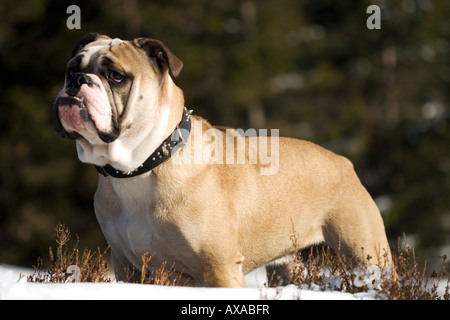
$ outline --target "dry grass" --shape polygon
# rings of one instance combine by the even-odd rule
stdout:
[[[144,284],[150,284],[166,286],[182,286],[187,285],[190,278],[182,276],[184,274],[179,272],[175,269],[175,265],[174,263],[167,268],[167,262],[162,263],[156,268],[151,262],[152,258],[155,256],[156,252],[151,255],[150,256],[148,252],[144,252],[141,257],[142,261],[142,265],[139,278],[137,278],[136,273],[136,269],[132,268],[127,268],[125,272],[126,276],[125,282],[128,282]]]
[[[298,250],[293,256],[292,260],[289,264],[290,275],[290,282],[304,289],[321,290],[334,290],[353,293],[367,292],[371,290],[377,298],[392,300],[446,300],[450,299],[448,273],[445,268],[447,256],[441,256],[441,269],[439,273],[433,271],[430,277],[426,276],[427,272],[426,266],[420,269],[414,250],[410,248],[404,239],[403,249],[393,253],[393,257],[396,277],[393,278],[392,267],[380,268],[376,266],[366,266],[352,257],[347,256],[337,253],[326,246],[313,247],[308,250]],[[443,295],[438,292],[440,287],[445,286]],[[297,241],[293,236],[294,247]]]
[[[98,247],[96,251],[85,248],[80,255],[78,247],[78,236],[75,243],[71,249],[69,247],[69,241],[71,237],[70,230],[63,224],[57,224],[52,235],[56,243],[56,248],[49,248],[49,263],[45,263],[42,258],[38,258],[37,264],[33,267],[35,270],[34,274],[28,277],[28,282],[54,283],[81,282],[111,282],[115,281],[115,276],[110,277],[111,273],[106,257],[109,247],[101,251]],[[155,254],[144,253],[142,256],[143,265],[139,277],[136,276],[136,270],[133,268],[127,268],[125,282],[161,285],[186,285],[189,279],[183,276],[175,270],[174,265],[168,266],[166,262],[156,267],[151,264],[151,260]]]
[[[327,246],[319,246],[304,250],[297,250],[284,272],[283,278],[303,289],[326,291],[331,290],[353,293],[370,292],[380,299],[399,300],[450,300],[450,288],[449,275],[445,268],[447,256],[441,256],[441,270],[437,272],[433,271],[430,277],[426,276],[427,272],[426,267],[420,268],[414,251],[404,242],[403,249],[393,253],[394,264],[397,278],[392,277],[392,267],[379,268],[375,266],[365,266],[354,258],[336,253]],[[78,236],[73,247],[69,249],[69,242],[71,238],[70,231],[65,225],[59,224],[52,235],[56,243],[56,248],[49,248],[49,262],[44,270],[44,259],[38,259],[34,274],[28,277],[28,282],[64,283],[73,281],[88,282],[114,282],[116,277],[110,276],[111,272],[106,257],[109,248],[102,250],[98,249],[94,251],[85,248],[80,254],[78,247]],[[138,270],[131,268],[126,272],[127,276],[125,282],[148,284],[177,286],[188,284],[189,278],[176,271],[175,266],[164,263],[155,266],[151,262],[155,254],[143,253],[142,258],[142,269]],[[296,248],[296,237],[292,236],[293,244]],[[73,275],[72,270],[78,271]]]
[[[108,275],[109,269],[105,258],[108,248],[102,251],[98,248],[94,251],[85,248],[81,254],[78,248],[78,237],[72,249],[70,249],[68,244],[71,237],[69,228],[62,224],[57,224],[52,235],[57,245],[55,249],[49,248],[49,255],[50,265],[45,272],[41,272],[45,265],[43,258],[38,258],[37,264],[33,266],[35,270],[34,274],[28,277],[28,282],[62,283],[74,281],[85,282],[112,282]],[[70,270],[74,270],[77,274],[73,274]]]

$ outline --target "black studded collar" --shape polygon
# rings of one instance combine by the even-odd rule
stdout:
[[[178,150],[185,144],[190,135],[191,125],[191,116],[192,111],[188,111],[185,106],[182,119],[170,136],[166,138],[160,146],[149,156],[145,162],[140,165],[137,169],[131,172],[126,172],[116,169],[109,165],[103,167],[99,166],[95,166],[98,172],[106,177],[111,176],[115,178],[129,178],[137,176],[152,170],[167,160]]]

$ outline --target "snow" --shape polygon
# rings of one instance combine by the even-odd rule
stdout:
[[[262,286],[265,281],[265,270],[260,268],[246,275],[247,288],[206,288],[172,287],[134,284],[117,282],[111,283],[67,283],[61,284],[31,283],[27,282],[27,276],[33,274],[33,270],[5,264],[0,264],[0,300],[119,300],[299,300],[339,300],[374,299],[375,295],[370,292],[362,294],[352,294],[333,291],[317,291],[300,289],[293,285],[275,288],[266,288]]]

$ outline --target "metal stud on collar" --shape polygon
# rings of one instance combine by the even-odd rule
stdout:
[[[95,166],[98,172],[106,177],[109,175],[116,178],[124,178],[133,177],[148,172],[152,170],[165,161],[173,154],[185,144],[190,135],[191,125],[191,115],[194,110],[187,110],[185,106],[182,119],[175,129],[152,154],[149,158],[135,170],[131,172],[124,172],[116,169],[109,165],[103,167]],[[175,141],[171,139],[175,137]],[[177,135],[172,137],[176,133]]]

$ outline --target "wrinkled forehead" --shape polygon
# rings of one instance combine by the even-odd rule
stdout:
[[[90,69],[95,72],[98,67],[98,65],[105,61],[105,58],[109,62],[120,60],[126,61],[132,57],[129,56],[137,53],[133,45],[128,41],[124,41],[118,38],[114,39],[100,39],[90,43],[83,47],[74,58],[80,69]]]
[[[126,42],[118,38],[114,38],[116,39],[100,39],[96,41],[90,43],[80,50],[80,53],[84,53],[87,55],[91,55],[96,52],[108,50],[111,50],[113,46],[120,45],[120,44]]]

